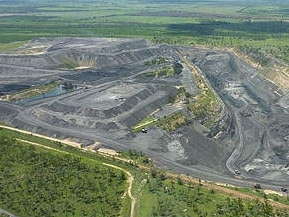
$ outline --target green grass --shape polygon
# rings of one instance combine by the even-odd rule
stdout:
[[[19,2],[12,5],[10,4],[0,3],[2,13],[15,13],[15,15],[1,17],[0,25],[1,29],[0,42],[4,43],[9,42],[22,41],[26,41],[35,37],[46,36],[77,36],[100,37],[138,37],[147,38],[159,43],[186,44],[198,44],[218,46],[238,46],[248,44],[261,45],[265,43],[273,47],[278,44],[280,40],[288,43],[288,23],[279,21],[289,19],[288,4],[279,2],[273,5],[269,3],[236,3],[224,4],[217,2],[199,2],[180,4],[167,4],[155,3],[153,4],[144,2],[140,3],[125,1],[121,3],[117,3],[109,1],[100,3],[86,2],[81,4],[67,1],[60,3],[39,1],[33,1],[33,7],[29,4]]]
[[[175,63],[169,65],[158,67],[156,70],[152,71],[142,74],[143,77],[156,77],[154,78],[163,77],[168,77],[181,74],[183,68],[181,64],[175,62]],[[152,60],[145,63],[145,65],[150,66],[156,66],[167,62],[168,61],[164,58],[160,57],[157,58]]]
[[[31,134],[25,134],[10,130],[2,128],[0,128],[0,135],[5,135],[10,138],[16,138],[44,145],[48,147],[54,148],[60,151],[68,152],[72,158],[81,159],[81,161],[88,165],[93,167],[97,164],[98,165],[102,163],[116,164],[122,168],[129,170],[135,177],[133,188],[133,192],[137,192],[137,190],[141,184],[141,181],[146,177],[145,173],[138,170],[138,168],[131,164],[121,161],[117,161],[116,159],[107,157],[89,152],[67,145],[63,143],[57,142],[35,136]],[[146,165],[149,164],[142,162],[148,158],[143,155],[144,154],[133,152],[124,152],[121,156],[131,158],[136,162],[142,163]],[[130,213],[130,200],[127,195],[125,198],[121,199],[122,207],[120,210],[122,216],[129,216],[128,213]],[[55,151],[48,150],[41,148],[36,148],[45,151],[45,153],[55,153]],[[99,178],[97,179],[103,181],[101,182],[106,182],[105,179]],[[3,208],[5,207],[0,202],[0,207]],[[74,216],[84,216],[82,214]],[[107,215],[102,216],[111,216],[112,214]],[[30,149],[25,151],[30,152]],[[57,156],[60,154],[56,152]],[[6,209],[12,211],[12,209]],[[24,143],[20,146],[25,145]],[[0,156],[1,159],[1,153]],[[90,216],[90,214],[87,215]]]
[[[75,61],[72,59],[68,57],[63,57],[61,60],[61,61],[64,65],[64,67],[69,69],[73,69],[80,66],[79,65],[76,61]]]
[[[153,59],[146,62],[145,63],[146,66],[153,66],[162,64],[167,62],[168,60],[164,57],[159,56],[159,57]]]
[[[32,97],[38,96],[42,94],[46,93],[50,91],[59,85],[59,83],[57,82],[52,82],[52,83],[41,85],[42,86],[31,87],[27,89],[22,90],[22,91],[11,94],[6,96],[7,101],[13,102]]]
[[[209,216],[274,216],[279,210],[273,211],[271,206],[266,202],[245,200],[226,196],[221,193],[208,189],[202,187],[198,185],[185,185],[181,182],[173,181],[169,179],[162,180],[158,177],[154,178],[151,177],[146,185],[140,198],[141,202],[136,208],[136,217],[157,216],[188,216],[192,217]],[[287,216],[286,211],[280,211],[277,216]]]
[[[154,71],[148,72],[142,75],[145,77],[156,77],[154,78],[163,77],[169,77],[174,75],[174,72],[173,67],[163,67]]]
[[[187,123],[187,119],[180,111],[162,119],[160,119],[156,122],[156,126],[160,127],[161,128],[166,131],[172,131],[186,124]]]
[[[26,41],[14,41],[16,42],[6,43],[0,43],[0,51],[5,52],[13,51],[13,50],[22,46],[28,42]]]
[[[167,180],[163,181],[157,180],[150,180],[150,181],[144,191],[143,197],[141,199],[143,202],[139,213],[135,216],[201,216],[203,212],[205,214],[206,212],[208,216],[213,216],[216,209],[216,201],[224,201],[224,197],[216,194],[213,196],[206,190],[200,187],[196,186],[194,188],[181,185],[171,181]]]
[[[154,124],[155,121],[156,123],[156,121],[153,117],[149,116],[148,116],[139,123],[136,125],[132,127],[132,131],[135,132],[140,132],[142,128],[146,128]]]
[[[199,96],[198,94],[197,98],[196,102],[195,102],[188,104],[188,109],[194,114],[196,118],[203,118],[209,116],[211,116],[217,113],[217,105],[216,98],[213,92],[209,90],[205,91],[203,91]]]
[[[231,189],[242,192],[248,194],[256,196],[260,196],[258,197],[263,198],[261,197],[272,200],[279,202],[283,204],[289,205],[289,199],[288,194],[281,196],[277,194],[271,193],[273,194],[266,194],[265,195],[264,190],[260,189],[256,189],[240,188],[231,188]]]

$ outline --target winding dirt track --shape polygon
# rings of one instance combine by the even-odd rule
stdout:
[[[111,164],[103,163],[103,165],[111,167],[122,171],[126,173],[128,177],[128,179],[127,181],[129,185],[127,191],[128,194],[131,199],[131,208],[130,217],[133,217],[134,215],[134,211],[136,200],[136,199],[132,194],[132,187],[134,178],[130,172],[122,168]],[[17,141],[21,141],[21,142],[30,144],[36,146],[42,147],[47,149],[59,152],[65,154],[69,154],[69,152],[64,151],[54,148],[37,143],[36,143],[29,141],[20,139],[16,139]],[[66,144],[71,145],[75,147],[75,142],[71,143],[65,140],[60,140],[44,136],[37,134],[34,135],[36,136],[54,141],[62,142]],[[23,133],[28,134],[32,134],[27,131],[16,129],[14,128],[1,125],[0,126],[0,127],[12,130]],[[77,146],[80,147],[80,146],[81,145]],[[1,208],[0,210],[1,212]]]
[[[1,214],[6,215],[10,217],[17,217],[17,216],[5,210],[1,209],[0,210],[0,216]]]
[[[167,176],[176,180],[179,178],[180,178],[188,183],[191,182],[191,183],[200,184],[204,187],[210,190],[212,189],[212,190],[220,192],[226,195],[231,196],[237,198],[252,200],[257,200],[261,201],[264,200],[264,199],[258,196],[250,194],[248,194],[228,188],[229,187],[222,187],[227,185],[221,184],[211,183],[213,182],[208,182],[204,180],[201,180],[201,182],[197,179],[183,175],[180,176],[172,173],[167,172],[166,174]],[[285,210],[289,211],[289,205],[283,204],[269,199],[268,202],[270,204],[274,207],[281,209],[285,209]]]
[[[225,187],[221,187],[223,186],[208,182],[204,181],[201,181],[201,185],[208,189],[212,189],[225,194],[231,196],[238,198],[253,200],[260,200],[261,198],[257,196],[248,194],[231,189]],[[131,199],[131,208],[130,217],[133,217],[135,208],[136,199],[132,194],[132,187],[134,179],[134,178],[130,172],[120,167],[111,164],[103,163],[103,165],[111,167],[122,171],[126,173],[128,177],[127,181],[129,185],[127,189],[128,194]],[[200,184],[200,180],[190,177],[183,175],[180,176],[169,172],[166,172],[166,176],[174,179],[181,178],[183,181],[190,182],[197,184]],[[70,153],[63,151],[53,148],[40,144],[24,140],[18,139],[16,140],[33,145],[56,151],[61,153],[68,154]],[[283,209],[289,210],[289,206],[275,201],[269,200],[269,203],[273,206],[278,208]],[[149,170],[149,168],[141,165],[138,165],[138,167],[144,170]],[[128,162],[128,160],[124,158],[117,157],[118,160],[122,160],[123,161]],[[111,155],[107,154],[103,154],[103,155],[112,157]]]
[[[236,121],[239,138],[239,142],[236,148],[228,159],[226,163],[226,166],[231,173],[234,174],[235,174],[235,163],[241,155],[244,147],[244,138],[242,130],[241,120],[237,112],[234,112],[235,118],[236,116]]]
[[[225,184],[219,185],[215,183],[209,182],[202,180],[201,182],[202,186],[208,189],[212,189],[237,198],[248,199],[253,200],[258,199],[256,200],[261,200],[261,198],[257,196],[248,194],[231,189],[221,186]],[[120,170],[126,173],[128,177],[128,181],[129,185],[127,191],[128,194],[131,199],[131,210],[130,217],[134,217],[134,211],[135,207],[136,199],[132,194],[131,190],[132,188],[134,178],[130,172],[120,167],[110,164],[102,163],[106,166],[112,167],[116,169]],[[180,178],[186,182],[191,182],[196,184],[200,184],[200,180],[189,176],[183,175],[178,175],[170,172],[166,172],[166,176],[175,179]],[[40,144],[24,140],[18,139],[16,140],[33,145],[56,151],[61,153],[68,154],[70,153],[61,150]],[[277,208],[289,210],[289,206],[275,201],[269,200],[269,203],[273,206]],[[71,144],[69,142],[48,137],[37,134],[33,135],[43,138],[49,139],[53,141],[58,141],[68,145],[73,145],[75,148],[75,143]],[[119,157],[105,153],[99,153],[100,154],[109,157],[113,157],[118,160],[126,162],[132,162],[131,160]],[[8,129],[27,134],[31,134],[31,132],[21,130],[11,127],[0,125],[0,127]],[[147,171],[151,169],[147,167],[142,165],[136,165],[141,169]]]
[[[131,208],[130,217],[133,217],[134,215],[134,211],[135,207],[136,199],[132,194],[132,187],[134,178],[133,178],[132,174],[128,171],[120,167],[110,164],[103,163],[103,165],[105,165],[122,171],[126,173],[128,177],[128,180],[127,180],[129,184],[127,191],[128,194],[131,199]]]

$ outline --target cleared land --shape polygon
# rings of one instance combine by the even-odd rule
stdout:
[[[56,82],[63,84],[65,88],[72,87],[68,91],[51,94],[41,94],[39,98],[22,99],[13,103],[4,101],[0,102],[0,117],[1,121],[22,129],[59,138],[67,138],[77,141],[85,146],[95,144],[95,148],[107,147],[119,150],[134,149],[141,151],[151,157],[155,164],[168,169],[202,178],[247,186],[252,186],[255,180],[275,190],[287,185],[288,175],[287,162],[288,148],[288,96],[285,89],[281,89],[258,74],[258,70],[240,59],[233,52],[195,47],[160,45],[140,39],[82,38],[39,38],[32,41],[16,54],[0,54],[0,91],[5,99],[5,95],[14,93],[24,89]],[[150,72],[172,67],[177,61],[183,68],[181,73],[172,73],[159,76],[151,76]],[[149,122],[147,132],[134,133],[132,129],[145,119],[157,121]],[[25,50],[45,45],[45,50],[39,54],[26,54]],[[201,105],[212,105],[212,111],[200,110],[206,108]],[[203,113],[215,117],[212,124]],[[242,174],[235,178],[235,170]],[[165,62],[152,61],[164,58]]]

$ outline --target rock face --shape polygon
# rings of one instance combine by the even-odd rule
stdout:
[[[227,143],[231,143],[233,138],[236,139],[238,153],[232,157],[234,168],[244,168],[243,176],[257,178],[263,180],[285,181],[288,175],[287,170],[288,165],[285,160],[288,153],[287,147],[288,143],[285,138],[288,133],[288,115],[288,109],[284,106],[286,99],[283,95],[286,95],[286,90],[282,93],[275,92],[278,88],[275,84],[267,80],[259,75],[256,69],[238,59],[235,55],[224,52],[213,52],[204,50],[197,53],[193,58],[195,63],[206,75],[208,79],[216,91],[220,96],[234,117],[235,132],[236,136],[230,139]],[[224,138],[225,142],[228,138]]]
[[[277,90],[276,86],[259,75],[257,70],[228,52],[215,50],[152,44],[145,40],[137,39],[79,38],[40,38],[32,41],[16,54],[0,54],[0,93],[3,95],[19,91],[28,87],[40,85],[56,81],[76,87],[68,90],[63,94],[31,100],[21,104],[4,102],[0,102],[0,121],[32,131],[62,138],[69,137],[85,144],[99,142],[100,145],[117,149],[136,149],[149,155],[155,163],[169,169],[202,177],[221,180],[226,176],[230,177],[237,169],[244,178],[257,178],[266,182],[281,182],[287,179],[289,145],[288,108],[289,101],[285,91]],[[221,120],[209,130],[194,120],[173,131],[167,132],[156,127],[150,127],[146,133],[132,133],[131,128],[149,115],[155,118],[163,118],[179,112],[189,117],[185,102],[169,104],[170,100],[177,94],[179,87],[185,87],[188,93],[192,95],[198,94],[199,89],[190,69],[182,60],[181,53],[185,53],[188,61],[196,66],[224,103]],[[178,61],[183,67],[182,73],[168,76],[149,76],[151,72],[174,65]],[[160,64],[145,64],[161,56],[165,61]],[[36,49],[37,53],[27,52]]]

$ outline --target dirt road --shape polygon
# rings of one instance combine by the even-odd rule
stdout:
[[[0,208],[0,216],[1,214],[6,215],[10,217],[17,217],[17,216],[7,211]]]
[[[135,207],[136,199],[132,194],[132,187],[134,178],[133,178],[132,174],[128,171],[124,169],[114,165],[110,164],[103,163],[103,165],[105,165],[122,171],[126,173],[128,177],[128,180],[127,180],[129,184],[127,191],[128,194],[131,199],[131,208],[130,217],[133,217],[134,215],[134,211]]]
[[[176,178],[180,178],[184,181],[188,183],[191,182],[191,183],[200,184],[204,187],[210,190],[213,189],[211,190],[217,191],[230,196],[237,198],[253,200],[258,200],[263,201],[264,199],[258,196],[250,194],[248,194],[228,188],[229,187],[222,187],[227,185],[222,184],[218,184],[205,181],[206,180],[201,180],[197,179],[183,175],[180,176],[172,173],[167,172],[166,174],[167,176],[176,180],[178,179]],[[274,207],[278,207],[277,208],[289,210],[289,206],[278,202],[276,201],[271,200],[267,201]]]
[[[46,136],[40,134],[34,133],[27,131],[19,129],[16,128],[3,125],[0,125],[0,128],[2,128],[11,130],[26,134],[30,135],[34,135],[34,136],[46,139],[57,142],[59,142],[72,146],[80,148],[81,146],[81,145],[75,142],[67,140],[68,139],[62,140]]]
[[[103,163],[103,165],[108,166],[114,168],[118,170],[120,170],[126,173],[128,177],[128,179],[127,181],[129,185],[127,189],[127,193],[131,199],[131,208],[130,217],[133,217],[134,215],[134,211],[136,200],[134,196],[132,194],[132,187],[134,178],[130,172],[122,168],[111,164]],[[26,140],[18,139],[16,140],[20,141],[24,143],[27,143],[32,145],[42,147],[51,150],[66,154],[69,154],[69,152],[64,151],[54,148],[50,148],[52,147],[46,146],[41,144],[28,141]],[[1,210],[0,208],[0,212],[1,214]]]
[[[222,185],[226,186],[226,184],[216,184],[212,182],[208,182],[204,180],[201,180],[201,182],[202,186],[208,189],[212,189],[223,193],[234,197],[253,200],[258,199],[256,200],[261,200],[263,199],[259,197],[254,195],[244,193],[231,189],[222,186]],[[130,217],[133,217],[134,215],[135,206],[136,202],[136,198],[132,195],[132,187],[134,179],[134,178],[130,172],[120,167],[111,164],[103,163],[103,165],[111,167],[122,171],[126,173],[128,177],[127,181],[129,185],[127,189],[127,193],[131,199],[131,208]],[[180,177],[183,181],[187,182],[191,182],[196,184],[200,184],[200,180],[199,179],[184,175],[178,175],[173,173],[167,172],[166,171],[166,176],[171,178],[176,179]],[[16,139],[19,141],[33,145],[56,151],[61,153],[68,154],[70,154],[68,152],[49,147],[44,145],[24,140],[20,139]],[[269,202],[272,206],[284,209],[289,210],[289,206],[275,201],[269,200]],[[113,157],[118,160],[120,160],[126,162],[131,162],[131,160],[112,155],[111,155],[107,153],[99,153],[108,157]],[[150,168],[142,165],[136,165],[141,169],[146,171],[150,170]],[[2,127],[20,132],[21,130],[10,127],[0,125],[0,127]],[[26,131],[23,132],[31,134],[30,133]],[[49,139],[49,137],[45,138]],[[1,210],[0,208],[0,212],[1,214]],[[11,215],[12,217],[15,215]]]
[[[239,138],[239,142],[237,146],[231,155],[228,159],[226,163],[226,165],[229,171],[233,174],[235,174],[235,170],[236,168],[234,164],[237,159],[241,156],[244,146],[244,138],[242,129],[241,120],[237,112],[234,112],[234,114],[236,118],[236,124]]]

